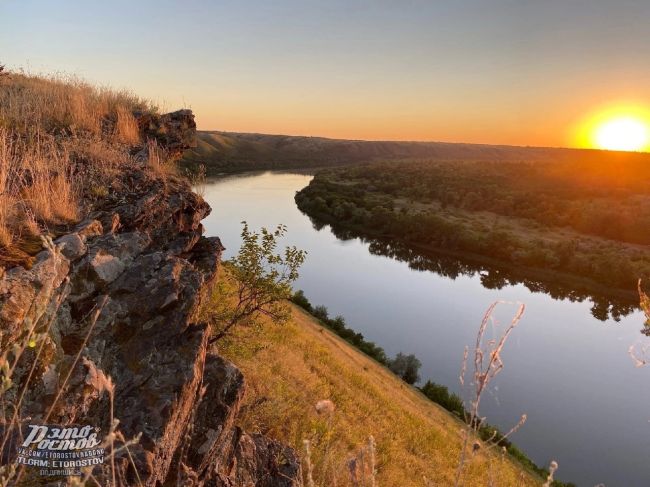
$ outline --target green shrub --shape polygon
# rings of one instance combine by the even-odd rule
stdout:
[[[423,386],[419,388],[424,395],[431,400],[461,418],[465,418],[465,410],[462,399],[456,393],[450,393],[447,387],[428,380]]]
[[[366,340],[362,334],[356,332],[348,327],[344,318],[339,315],[334,318],[329,318],[329,313],[326,307],[321,305],[313,306],[306,297],[302,290],[298,290],[291,298],[292,302],[310,313],[336,334],[355,347],[378,362],[385,366],[389,366],[390,360],[383,349],[374,343]]]

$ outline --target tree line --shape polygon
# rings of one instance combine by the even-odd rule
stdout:
[[[650,215],[650,199],[637,194],[645,185],[632,184],[624,191],[611,186],[595,187],[570,182],[558,177],[555,169],[547,168],[548,174],[535,165],[491,164],[407,164],[402,163],[357,167],[319,172],[308,186],[296,194],[295,200],[301,210],[317,220],[356,230],[366,236],[391,238],[413,248],[440,249],[482,256],[520,268],[534,268],[586,278],[611,288],[634,291],[637,279],[650,277],[650,256],[640,242],[650,241],[650,225],[643,224],[645,215]],[[640,213],[636,224],[631,223],[628,206],[647,200],[648,213]]]

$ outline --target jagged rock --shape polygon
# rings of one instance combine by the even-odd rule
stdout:
[[[77,423],[101,427],[104,434],[110,430],[111,402],[108,395],[114,391],[112,409],[125,439],[141,436],[139,442],[117,455],[115,475],[120,485],[158,486],[162,485],[267,486],[298,486],[300,467],[294,451],[260,435],[247,435],[234,426],[244,391],[244,379],[238,369],[209,349],[210,328],[194,321],[197,309],[207,286],[215,279],[220,255],[224,248],[218,238],[204,238],[201,221],[211,208],[182,181],[173,177],[162,179],[140,170],[127,169],[120,176],[123,193],[110,195],[99,210],[54,243],[46,240],[31,269],[13,267],[0,276],[0,322],[3,346],[22,337],[30,326],[45,335],[43,350],[37,362],[35,349],[27,348],[13,376],[17,389],[31,377],[19,411],[21,417],[63,424]],[[175,150],[188,144],[194,129],[192,112],[183,111],[142,121],[141,128]],[[98,479],[107,478],[106,466],[93,472]],[[54,405],[58,389],[65,383],[65,391]],[[5,449],[2,453],[6,459],[14,453]]]
[[[71,274],[72,291],[69,297],[70,302],[76,302],[85,299],[99,290],[104,288],[119,277],[127,268],[151,243],[151,239],[146,233],[138,232],[130,232],[121,234],[110,234],[98,237],[89,246],[89,251],[74,268]]]
[[[224,447],[234,426],[235,419],[238,412],[244,389],[244,380],[242,374],[234,365],[215,354],[210,354],[206,360],[204,375],[204,386],[190,438],[187,455],[183,460],[186,465],[203,476],[210,470],[218,470],[223,462],[228,461],[223,456]]]
[[[294,450],[260,434],[254,434],[250,435],[242,432],[239,428],[235,428],[230,447],[230,462],[205,481],[205,486],[216,487],[297,487],[301,486],[301,472],[299,460]]]
[[[52,245],[50,248],[37,254],[34,265],[29,270],[19,266],[7,270],[0,281],[0,321],[2,333],[2,346],[15,341],[22,332],[40,321],[48,308],[60,295],[61,287],[69,271],[70,261],[61,253],[60,249]]]
[[[135,114],[141,132],[147,138],[154,140],[160,145],[164,147],[172,154],[179,154],[184,150],[192,147],[196,147],[196,125],[194,120],[194,116],[191,110],[186,109],[162,115],[147,113]]]
[[[72,234],[65,235],[57,239],[55,243],[59,246],[63,255],[71,261],[78,259],[86,253],[87,249],[85,243],[85,239],[81,237],[78,233],[70,233]]]
[[[82,222],[75,227],[73,231],[79,235],[85,237],[102,235],[104,233],[102,224],[99,220],[93,219],[87,219]]]

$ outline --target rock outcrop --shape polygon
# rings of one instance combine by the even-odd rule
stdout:
[[[139,441],[118,452],[114,457],[116,481],[121,485],[248,486],[295,486],[300,484],[299,460],[293,450],[261,435],[244,433],[235,425],[245,385],[240,371],[209,346],[210,328],[197,320],[197,309],[208,286],[216,277],[222,246],[218,238],[204,238],[201,221],[211,209],[182,179],[157,177],[135,167],[120,175],[117,190],[91,215],[70,232],[52,241],[47,238],[31,269],[16,266],[0,274],[0,320],[3,347],[16,343],[32,328],[40,335],[34,347],[25,349],[12,376],[15,385],[5,394],[19,406],[18,416],[34,422],[99,426],[104,434],[111,432],[111,417],[118,419],[116,446],[139,436]],[[190,142],[195,128],[192,116],[185,111],[143,122],[143,131],[165,132],[157,141],[176,151]],[[105,465],[94,472],[96,478],[112,478]],[[7,444],[3,456],[11,457],[15,445]],[[20,402],[18,396],[23,384],[29,384]],[[27,482],[42,483],[46,480],[36,476]],[[175,130],[160,130],[171,122]],[[16,430],[11,437],[21,437]]]
[[[155,140],[157,144],[163,147],[173,155],[181,155],[184,150],[191,148],[196,147],[197,143],[196,134],[196,125],[194,120],[194,116],[191,110],[184,109],[161,115],[156,115],[147,113],[137,114],[138,125],[141,132],[146,139]]]

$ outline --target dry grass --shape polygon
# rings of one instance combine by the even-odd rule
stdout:
[[[152,109],[149,103],[126,91],[117,91],[92,85],[71,76],[43,77],[12,73],[9,77],[3,77],[0,93],[0,119],[3,126],[23,132],[39,131],[49,133],[61,132],[71,134],[83,134],[125,141],[133,140],[133,111],[146,111]]]
[[[119,104],[116,109],[116,119],[114,132],[114,136],[117,141],[127,144],[134,145],[140,143],[140,135],[138,126],[131,110]]]
[[[351,486],[349,463],[367,443],[372,434],[376,447],[376,483],[381,486],[448,486],[454,484],[459,455],[461,451],[463,423],[407,385],[389,371],[324,328],[312,317],[296,307],[292,307],[292,318],[288,324],[280,326],[265,321],[257,328],[243,327],[219,344],[219,351],[242,369],[247,383],[244,407],[240,417],[241,426],[248,430],[262,432],[290,444],[299,452],[304,452],[304,439],[309,441],[315,486]],[[516,486],[541,485],[543,481],[522,470],[520,466],[495,451],[478,453],[464,471],[464,486],[489,486],[489,475],[495,475],[498,486]],[[322,399],[330,399],[336,407],[332,414],[319,414],[314,406]]]
[[[149,140],[147,146],[147,167],[156,174],[163,176],[172,174],[176,174],[176,165],[174,160],[170,158],[166,151],[162,150],[154,140]]]
[[[72,77],[41,77],[12,73],[0,78],[0,261],[28,264],[30,255],[40,249],[40,235],[56,233],[55,229],[79,220],[84,210],[84,194],[95,188],[97,193],[103,193],[115,170],[130,162],[129,147],[142,143],[134,113],[138,111],[156,111],[148,103],[127,92],[95,87]]]

